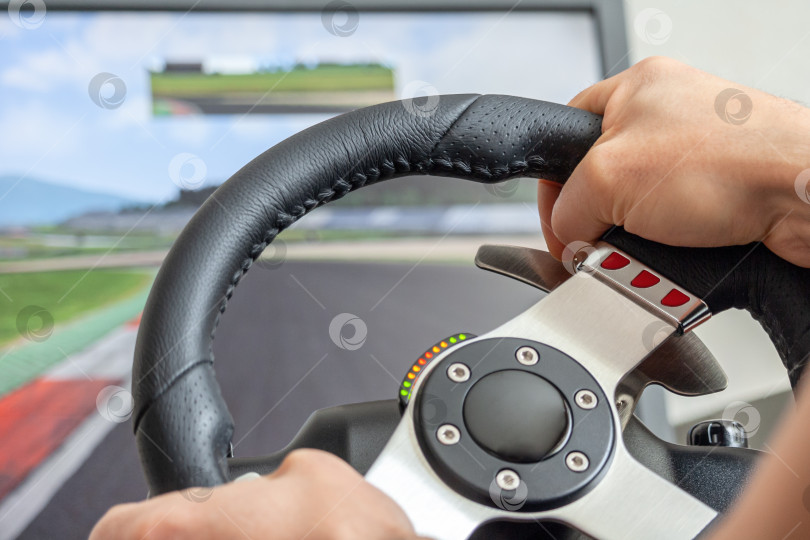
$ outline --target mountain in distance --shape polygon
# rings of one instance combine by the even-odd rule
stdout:
[[[106,193],[91,191],[60,184],[56,184],[28,177],[21,180],[16,176],[0,176],[0,227],[44,225],[56,224],[74,216],[89,212],[104,211],[116,212],[125,207],[135,205],[142,202],[125,197]]]

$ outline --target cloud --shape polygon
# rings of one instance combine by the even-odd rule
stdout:
[[[7,87],[43,93],[55,90],[59,85],[64,83],[84,85],[89,81],[89,71],[76,64],[69,54],[56,47],[48,50],[26,53],[21,56],[16,64],[7,68],[0,73],[0,84]]]
[[[185,117],[172,119],[167,128],[167,133],[173,142],[177,143],[181,146],[189,146],[193,148],[199,148],[205,143],[214,141],[210,141],[213,131],[213,127],[210,121],[204,117],[200,116],[187,116]]]
[[[25,30],[15,25],[7,15],[7,13],[0,12],[0,41],[10,41],[18,39],[25,31]]]
[[[106,129],[116,130],[120,130],[135,126],[146,128],[153,120],[151,112],[152,105],[150,97],[141,93],[136,93],[129,91],[124,102],[119,108],[112,110],[100,110],[97,115],[99,119],[98,124],[98,128],[102,131]]]
[[[0,133],[0,146],[6,155],[15,156],[15,162],[24,162],[29,168],[47,156],[50,161],[56,158],[71,158],[77,153],[81,153],[81,143],[86,125],[80,113],[73,111],[50,110],[42,107],[35,101],[27,101],[6,109],[0,115],[0,126],[4,126]]]

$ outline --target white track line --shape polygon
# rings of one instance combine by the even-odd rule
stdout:
[[[106,419],[94,410],[63,442],[60,446],[26,477],[24,481],[0,501],[0,540],[10,540],[15,538],[32,522],[69,478],[81,467],[92,452],[117,424]],[[122,327],[80,352],[67,358],[43,375],[49,378],[90,378],[94,379],[105,378],[124,381],[119,386],[129,389],[131,385],[131,369],[136,333],[134,328]]]

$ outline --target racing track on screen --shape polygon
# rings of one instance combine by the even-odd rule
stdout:
[[[396,397],[400,378],[425,347],[457,331],[483,333],[535,303],[543,294],[529,286],[474,268],[471,262],[457,265],[380,263],[285,262],[278,266],[259,265],[253,268],[238,288],[218,330],[215,345],[217,375],[237,426],[234,441],[236,456],[261,455],[285,446],[313,410],[338,404]],[[111,504],[143,499],[147,491],[136,456],[130,421],[115,426],[22,534],[21,538],[86,538],[93,525]],[[341,313],[354,314],[367,324],[367,336],[361,347],[352,351],[338,347],[329,335],[330,322]]]

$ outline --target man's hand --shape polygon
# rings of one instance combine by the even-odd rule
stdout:
[[[603,133],[563,187],[542,181],[539,187],[539,206],[543,230],[551,253],[560,259],[564,246],[574,241],[594,242],[612,225],[623,225],[628,232],[672,246],[713,247],[763,241],[773,252],[796,264],[810,267],[810,205],[797,195],[795,186],[798,173],[810,167],[810,111],[792,102],[727,81],[669,59],[653,58],[642,61],[628,70],[584,90],[568,104],[604,115]],[[721,93],[728,88],[740,89],[750,101],[750,116],[734,108],[748,105],[731,98],[722,111],[739,117],[731,124],[716,111],[716,101],[725,106]]]
[[[163,539],[270,538],[277,540],[367,539],[404,540],[416,537],[408,518],[390,498],[368,483],[346,463],[331,454],[315,450],[297,450],[290,454],[275,473],[255,480],[232,483],[207,491],[173,492],[143,502],[119,505],[108,511],[91,533],[90,540],[114,539],[119,540]]]

